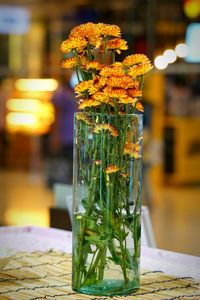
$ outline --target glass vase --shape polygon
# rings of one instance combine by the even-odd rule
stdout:
[[[76,113],[74,127],[74,150],[73,195],[73,245],[72,268],[72,288],[80,293],[109,296],[130,294],[139,288],[140,239],[141,235],[141,181],[142,121],[142,114],[129,114],[117,115],[89,113]]]

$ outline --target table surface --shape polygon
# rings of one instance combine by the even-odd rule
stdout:
[[[10,227],[0,227],[0,248],[13,248],[19,251],[31,252],[34,251],[47,251],[51,249],[63,251],[67,253],[71,253],[72,237],[72,232],[51,228],[34,227],[30,226],[22,227],[12,226]],[[200,280],[200,258],[195,256],[172,252],[155,248],[142,247],[141,252],[141,267],[152,270],[156,268],[157,269],[166,273],[166,274],[178,276],[188,276],[192,277],[197,280]]]

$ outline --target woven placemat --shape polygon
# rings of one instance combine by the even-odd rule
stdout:
[[[77,300],[88,299],[92,300],[125,299],[144,299],[148,300],[153,299],[171,300],[178,299],[200,299],[200,283],[188,277],[173,277],[165,274],[159,270],[147,271],[141,271],[141,288],[137,293],[124,297],[120,296],[111,298],[107,297],[101,297],[78,294],[71,289],[71,255],[55,251],[50,251],[48,252],[18,253],[10,262],[3,271],[0,271],[0,299],[3,300],[13,299],[18,300],[22,300],[61,299],[72,299]]]

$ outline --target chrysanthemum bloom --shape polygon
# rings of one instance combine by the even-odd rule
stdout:
[[[78,64],[77,59],[74,57],[70,57],[72,58],[69,58],[63,61],[62,63],[62,67],[65,68],[74,69]]]
[[[79,103],[79,107],[77,108],[82,109],[83,109],[91,107],[96,107],[101,105],[101,102],[99,102],[93,99],[85,99]]]
[[[120,168],[118,166],[114,165],[111,165],[107,166],[105,170],[106,174],[117,173],[115,172],[119,171]]]
[[[111,98],[121,99],[122,98],[127,97],[127,94],[125,89],[119,88],[113,88],[106,86],[103,91],[105,92],[103,93],[107,95]]]
[[[95,125],[93,132],[94,131],[96,133],[100,133],[102,130],[107,131],[114,137],[117,137],[119,134],[116,128],[113,126],[109,124],[99,124]]]
[[[83,66],[85,65],[87,60],[86,59],[83,55],[80,55],[78,59],[74,56],[67,59],[62,62],[62,67],[64,68],[75,69],[75,67],[79,66]]]
[[[133,104],[131,105],[137,104],[135,103],[139,100],[136,98],[128,97],[127,95],[127,97],[119,99],[118,102],[118,103],[123,104]]]
[[[102,161],[100,160],[95,160],[95,164],[98,166],[101,165]]]
[[[99,31],[97,24],[90,22],[83,24],[77,26],[71,30],[70,37],[84,37],[88,43],[96,48],[97,48],[100,46],[101,42]]]
[[[103,67],[104,66],[97,61],[86,61],[84,65],[85,69],[88,70],[95,70],[97,71],[102,69]]]
[[[153,68],[151,64],[152,63],[147,62],[147,63],[136,65],[135,65],[131,67],[130,68],[128,71],[128,75],[134,78],[136,78],[138,76],[143,75],[149,71]]]
[[[110,77],[108,78],[106,83],[108,83],[106,84],[112,87],[120,88],[124,88],[125,89],[134,87],[134,83],[133,79],[129,76],[123,76],[119,77]]]
[[[79,83],[75,86],[75,92],[79,95],[80,95],[85,92],[88,92],[89,90],[93,85],[93,80],[86,80],[88,81],[83,81]]]
[[[92,123],[88,117],[83,113],[78,113],[80,114],[77,114],[76,118],[78,119],[76,120],[83,121],[88,125],[92,125]]]
[[[102,103],[108,103],[109,99],[109,97],[106,93],[102,92],[97,92],[93,94],[92,97],[93,99]]]
[[[139,64],[150,63],[150,62],[147,56],[143,54],[132,54],[134,55],[130,55],[125,58],[122,63],[126,66],[130,67],[134,65]]]
[[[99,34],[103,36],[110,36],[119,37],[121,36],[121,32],[120,28],[116,25],[105,24],[103,23],[98,23],[97,26]]]
[[[123,70],[123,65],[120,63],[115,63],[110,66],[103,67],[101,71],[100,70],[100,75],[104,77],[110,77],[114,76],[117,77],[121,77],[126,75],[124,69]]]
[[[136,104],[136,107],[135,108],[139,111],[144,112],[144,108],[141,102],[139,100]]]
[[[139,158],[139,156],[140,146],[138,144],[129,142],[126,142],[124,148],[124,155],[129,155],[130,157]]]
[[[127,89],[127,94],[132,97],[134,98],[137,97],[142,97],[142,90],[135,88],[130,88],[132,89]]]
[[[74,37],[76,38],[71,37],[66,40],[61,44],[61,48],[62,52],[66,53],[70,53],[71,51],[75,50],[79,53],[82,53],[87,45],[87,41],[82,37]]]
[[[127,50],[128,48],[127,43],[128,42],[121,38],[113,38],[115,39],[108,40],[107,44],[106,45],[107,50],[113,50],[117,52],[119,55],[121,52],[121,50]]]

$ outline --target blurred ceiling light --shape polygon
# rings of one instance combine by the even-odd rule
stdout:
[[[182,43],[178,44],[175,48],[175,52],[178,57],[183,58],[187,56],[189,52],[189,50],[188,46],[184,43]]]
[[[163,55],[160,55],[156,57],[154,61],[154,64],[156,68],[161,70],[166,68],[168,65],[168,63],[166,59]]]
[[[176,61],[177,57],[175,51],[171,49],[168,49],[164,51],[163,56],[164,56],[168,63],[172,63]]]
[[[9,124],[7,125],[12,125],[29,126],[34,126],[36,125],[38,121],[36,116],[30,113],[21,113],[9,112],[6,117],[6,122]]]
[[[8,110],[15,111],[26,111],[35,112],[39,111],[41,107],[41,103],[40,100],[36,99],[20,99],[12,98],[8,100],[6,105]]]
[[[200,13],[200,1],[198,0],[188,0],[184,2],[184,12],[187,17],[193,19],[193,18],[197,18]]]
[[[15,86],[16,88],[21,91],[53,91],[57,89],[58,85],[58,84],[57,80],[53,79],[18,79],[17,81],[16,79]]]

